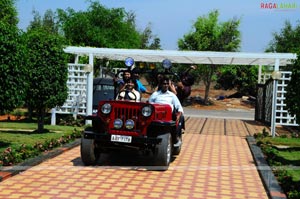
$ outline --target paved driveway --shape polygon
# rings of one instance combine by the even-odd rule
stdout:
[[[217,118],[230,119],[249,120],[254,120],[255,111],[254,110],[236,109],[232,109],[228,108],[227,110],[202,110],[184,107],[184,113],[185,115],[190,117],[205,118]]]
[[[102,157],[104,163],[100,166],[90,167],[83,166],[80,157],[80,148],[76,147],[56,157],[29,169],[0,183],[0,198],[77,198],[184,198],[203,198],[207,199],[222,198],[251,198],[256,199],[268,198],[257,170],[248,145],[246,141],[245,136],[261,131],[263,127],[256,125],[253,121],[243,120],[208,118],[187,117],[186,126],[187,130],[183,137],[184,143],[181,153],[174,160],[167,171],[154,171],[145,166],[148,160],[139,154],[127,152],[109,154]]]

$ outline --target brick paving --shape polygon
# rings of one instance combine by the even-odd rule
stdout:
[[[251,198],[256,199],[268,198],[257,170],[247,142],[245,136],[261,131],[263,127],[251,121],[197,118],[187,118],[186,125],[186,131],[183,137],[184,143],[180,155],[175,158],[167,171],[159,171],[147,170],[143,163],[147,162],[147,157],[130,153],[104,155],[102,166],[84,167],[80,158],[80,147],[76,147],[56,157],[46,161],[19,174],[0,182],[0,198],[37,198],[41,199],[52,198],[145,198],[187,198],[232,199]]]

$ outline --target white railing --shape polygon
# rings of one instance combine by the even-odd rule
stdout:
[[[291,76],[292,72],[288,71],[281,71],[281,77],[278,81],[277,86],[277,93],[274,93],[275,96],[276,94],[276,107],[275,114],[276,118],[275,121],[276,125],[294,126],[298,126],[298,124],[296,122],[296,116],[290,115],[288,112],[286,102],[285,103],[286,97],[286,88],[288,84],[291,79]]]
[[[84,70],[84,66],[86,66],[86,64],[68,64],[68,78],[67,82],[68,90],[68,96],[66,102],[60,107],[56,107],[56,113],[65,114],[82,115],[86,115],[86,102],[87,80],[87,76],[85,71]]]
[[[258,83],[265,84],[267,80],[271,78],[272,73],[270,72],[265,72],[261,74],[260,78]]]

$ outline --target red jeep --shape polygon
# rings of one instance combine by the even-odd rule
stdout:
[[[146,102],[138,102],[115,100],[107,100],[103,101],[99,101],[97,114],[89,116],[85,119],[92,120],[92,127],[87,127],[83,133],[81,144],[81,159],[85,165],[95,165],[101,153],[108,152],[113,149],[118,149],[127,148],[139,150],[146,152],[152,152],[155,158],[153,165],[156,166],[162,166],[162,168],[168,168],[173,154],[177,156],[180,152],[182,144],[175,146],[174,145],[178,140],[182,143],[181,129],[174,119],[175,115],[170,105],[164,104],[158,104]],[[131,61],[126,61],[128,67],[132,66]],[[169,68],[171,66],[164,66]]]

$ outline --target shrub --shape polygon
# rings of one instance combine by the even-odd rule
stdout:
[[[59,118],[59,123],[58,123],[59,125],[70,126],[75,126],[80,127],[84,126],[84,118],[81,117],[83,116],[78,116],[78,119],[75,120],[73,116],[69,115],[65,116],[66,117],[61,116],[60,120]]]
[[[29,158],[35,157],[36,156],[43,152],[45,152],[53,149],[74,140],[76,138],[77,138],[81,137],[81,133],[79,130],[75,129],[74,130],[71,134],[67,136],[63,136],[56,140],[54,139],[48,140],[42,143],[40,142],[37,143],[32,146],[23,144],[20,146],[16,148],[12,148],[10,147],[6,148],[3,152],[0,152],[0,166],[11,166],[21,162]]]
[[[256,143],[261,149],[264,154],[267,161],[270,166],[272,166],[272,170],[283,190],[286,194],[289,199],[299,199],[300,197],[300,190],[299,192],[300,182],[298,181],[294,181],[292,175],[287,171],[286,166],[284,162],[279,162],[280,160],[279,155],[279,151],[272,146],[272,142],[271,144],[268,140],[270,138],[264,139],[264,138],[270,135],[264,130],[262,131],[264,132],[255,134],[255,136],[257,139],[257,143]]]

